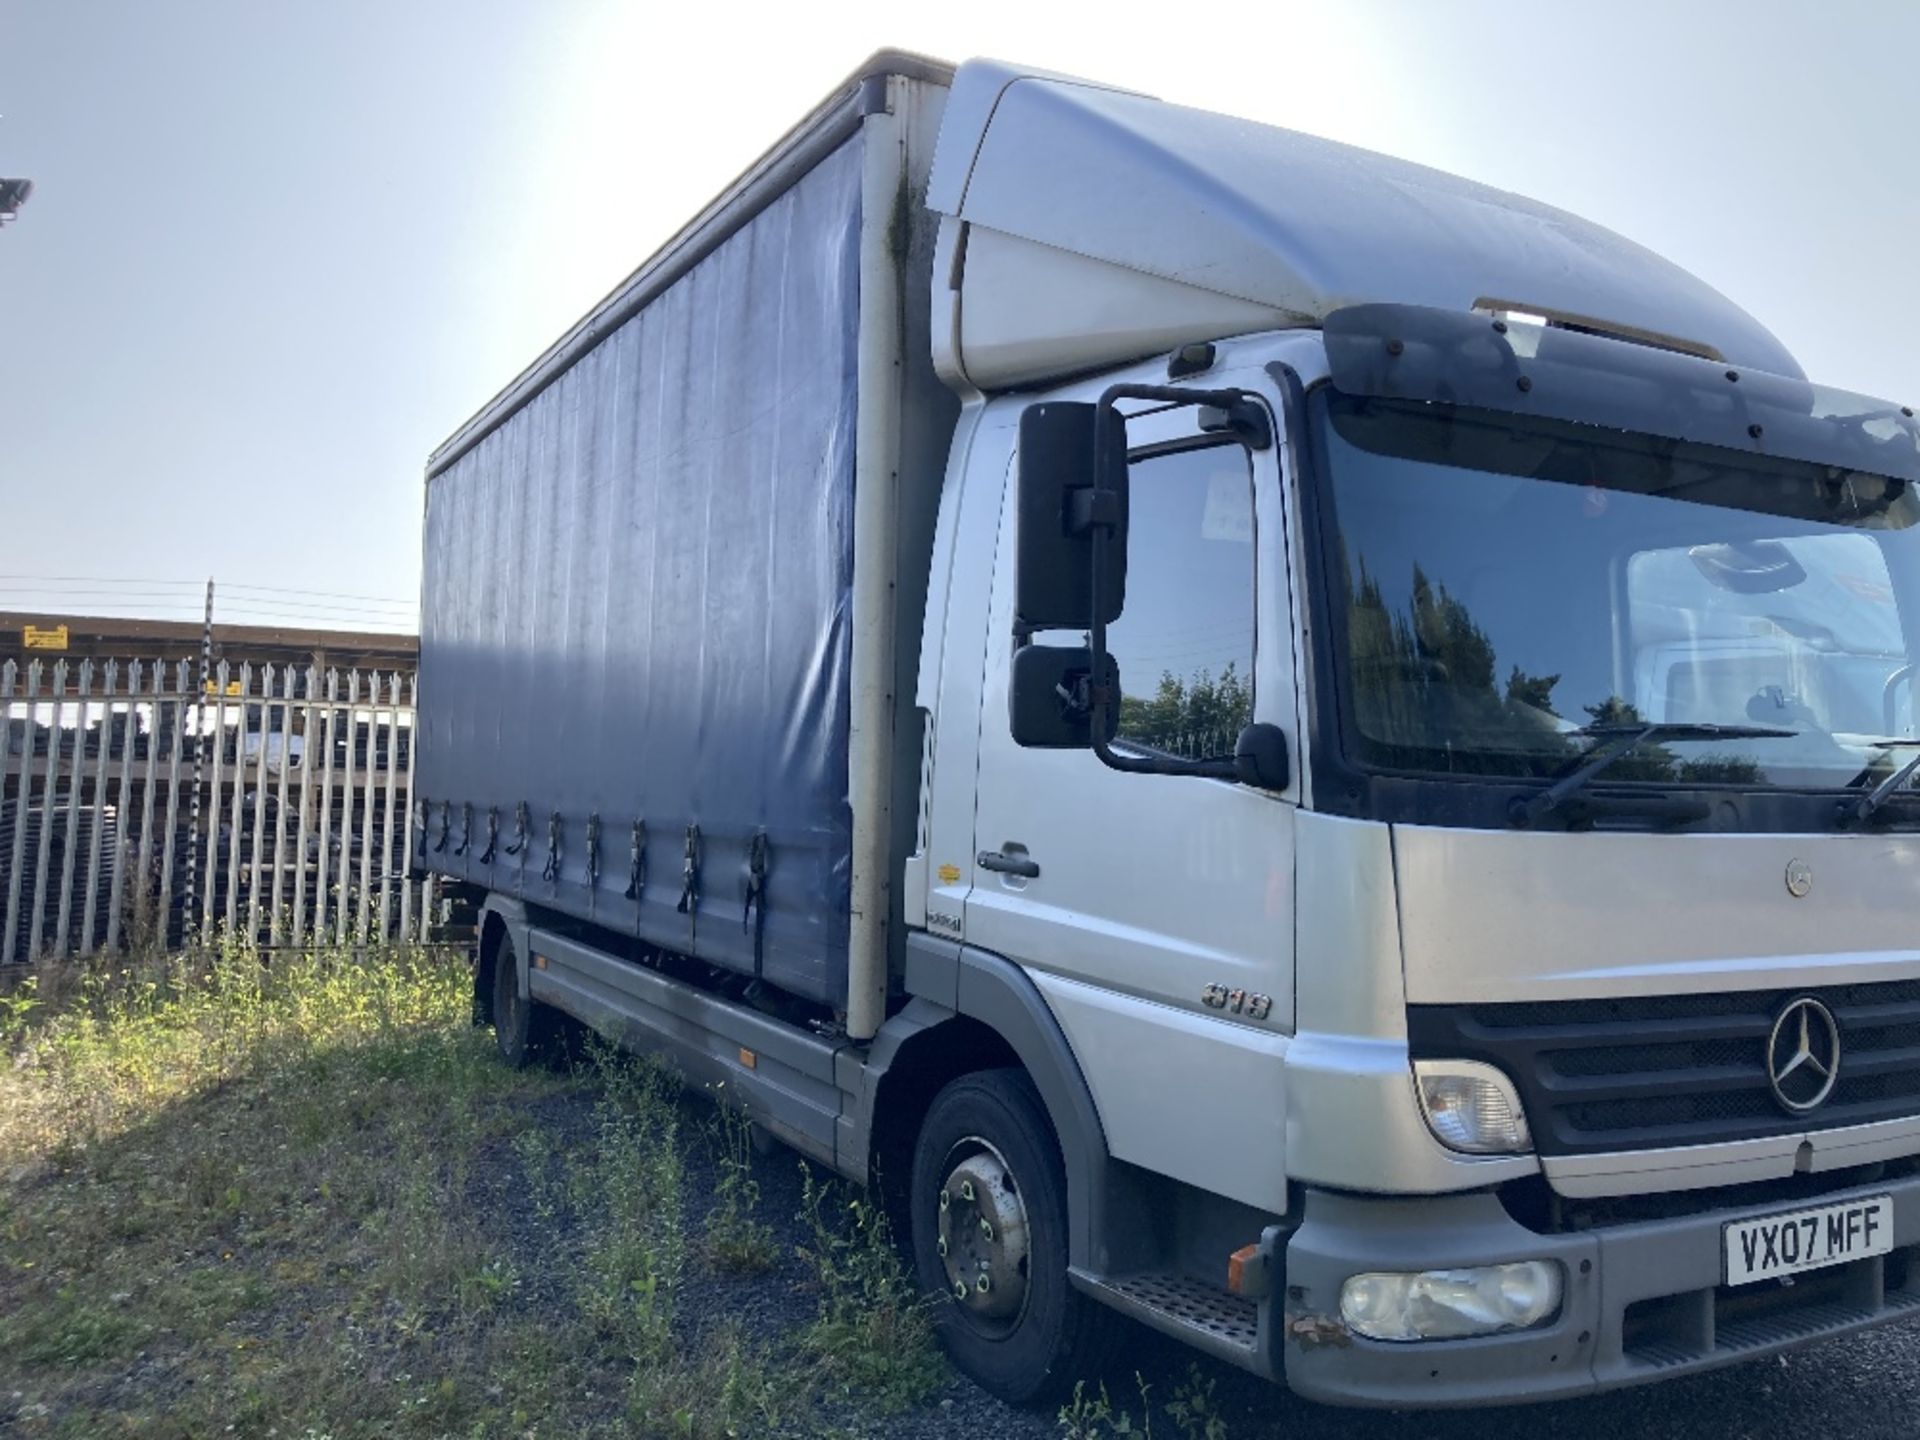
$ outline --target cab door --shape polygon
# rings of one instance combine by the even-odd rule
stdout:
[[[1089,751],[1024,749],[1011,739],[1008,690],[1013,643],[1016,479],[1010,474],[1002,496],[982,689],[973,868],[963,914],[967,941],[1023,964],[1051,1006],[1088,1078],[1114,1155],[1258,1205],[1284,1203],[1280,1071],[1292,1012],[1295,777],[1282,794],[1199,776],[1120,773]],[[1240,729],[1255,719],[1279,726],[1298,755],[1292,638],[1278,456],[1202,430],[1192,407],[1133,417],[1129,423],[1130,489],[1125,608],[1108,633],[1123,693],[1119,746],[1194,758],[1232,753]],[[1073,644],[1077,637],[1056,633],[1035,638]]]

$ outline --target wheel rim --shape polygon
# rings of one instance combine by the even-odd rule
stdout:
[[[967,1137],[948,1153],[943,1181],[936,1197],[938,1212],[936,1249],[946,1274],[948,1295],[970,1323],[987,1334],[1003,1334],[1018,1324],[1029,1296],[1030,1235],[1025,1205],[1011,1169],[997,1149],[980,1137]]]

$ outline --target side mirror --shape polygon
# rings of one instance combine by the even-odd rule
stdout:
[[[1284,790],[1291,781],[1289,750],[1285,734],[1275,725],[1262,722],[1248,725],[1240,732],[1235,747],[1234,764],[1235,778],[1240,784],[1273,791]]]
[[[1694,546],[1687,554],[1705,580],[1718,588],[1740,594],[1769,594],[1795,587],[1808,579],[1807,572],[1784,544],[1772,540]]]
[[[1902,736],[1911,734],[1916,715],[1916,700],[1920,700],[1920,694],[1916,694],[1915,666],[1909,662],[1893,670],[1885,683],[1883,691],[1883,734],[1890,736]]]
[[[1124,602],[1128,480],[1125,421],[1115,408],[1083,403],[1047,402],[1029,406],[1022,414],[1019,428],[1015,624],[1024,633],[1051,628],[1088,629],[1092,624],[1092,528],[1104,524],[1117,542],[1108,544],[1099,607],[1103,624],[1118,619]],[[1096,474],[1096,436],[1104,415],[1106,474]]]
[[[1011,732],[1016,745],[1032,748],[1091,748],[1093,743],[1091,719],[1091,687],[1096,683],[1092,651],[1085,647],[1062,647],[1027,645],[1014,653],[1009,691]],[[1118,665],[1110,655],[1103,657],[1102,681],[1116,699],[1119,693]],[[1108,704],[1108,734],[1103,737],[1110,744],[1117,729],[1118,705]]]

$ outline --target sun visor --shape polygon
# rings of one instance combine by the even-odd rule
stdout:
[[[1582,423],[1920,481],[1920,426],[1908,407],[1647,345],[1487,315],[1383,304],[1347,308],[1328,317],[1324,328],[1333,385],[1346,394],[1459,405]]]

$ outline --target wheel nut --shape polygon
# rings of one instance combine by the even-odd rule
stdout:
[[[949,1246],[946,1238],[943,1236],[937,1239],[937,1252],[940,1257],[945,1258],[948,1254]]]
[[[980,1221],[980,1227],[982,1234],[986,1240],[992,1241],[994,1237],[993,1228],[990,1221],[983,1216]]]
[[[991,1288],[991,1283],[989,1275],[982,1273],[976,1281],[976,1288],[979,1294],[984,1295],[988,1294]]]
[[[960,1188],[961,1199],[971,1202],[975,1199],[974,1187],[970,1179],[963,1179]]]
[[[964,1281],[956,1281],[954,1287],[955,1298],[960,1301],[966,1301],[968,1294],[968,1288]]]
[[[944,1188],[939,1195],[938,1207],[942,1212],[946,1212],[950,1208],[951,1196]]]

